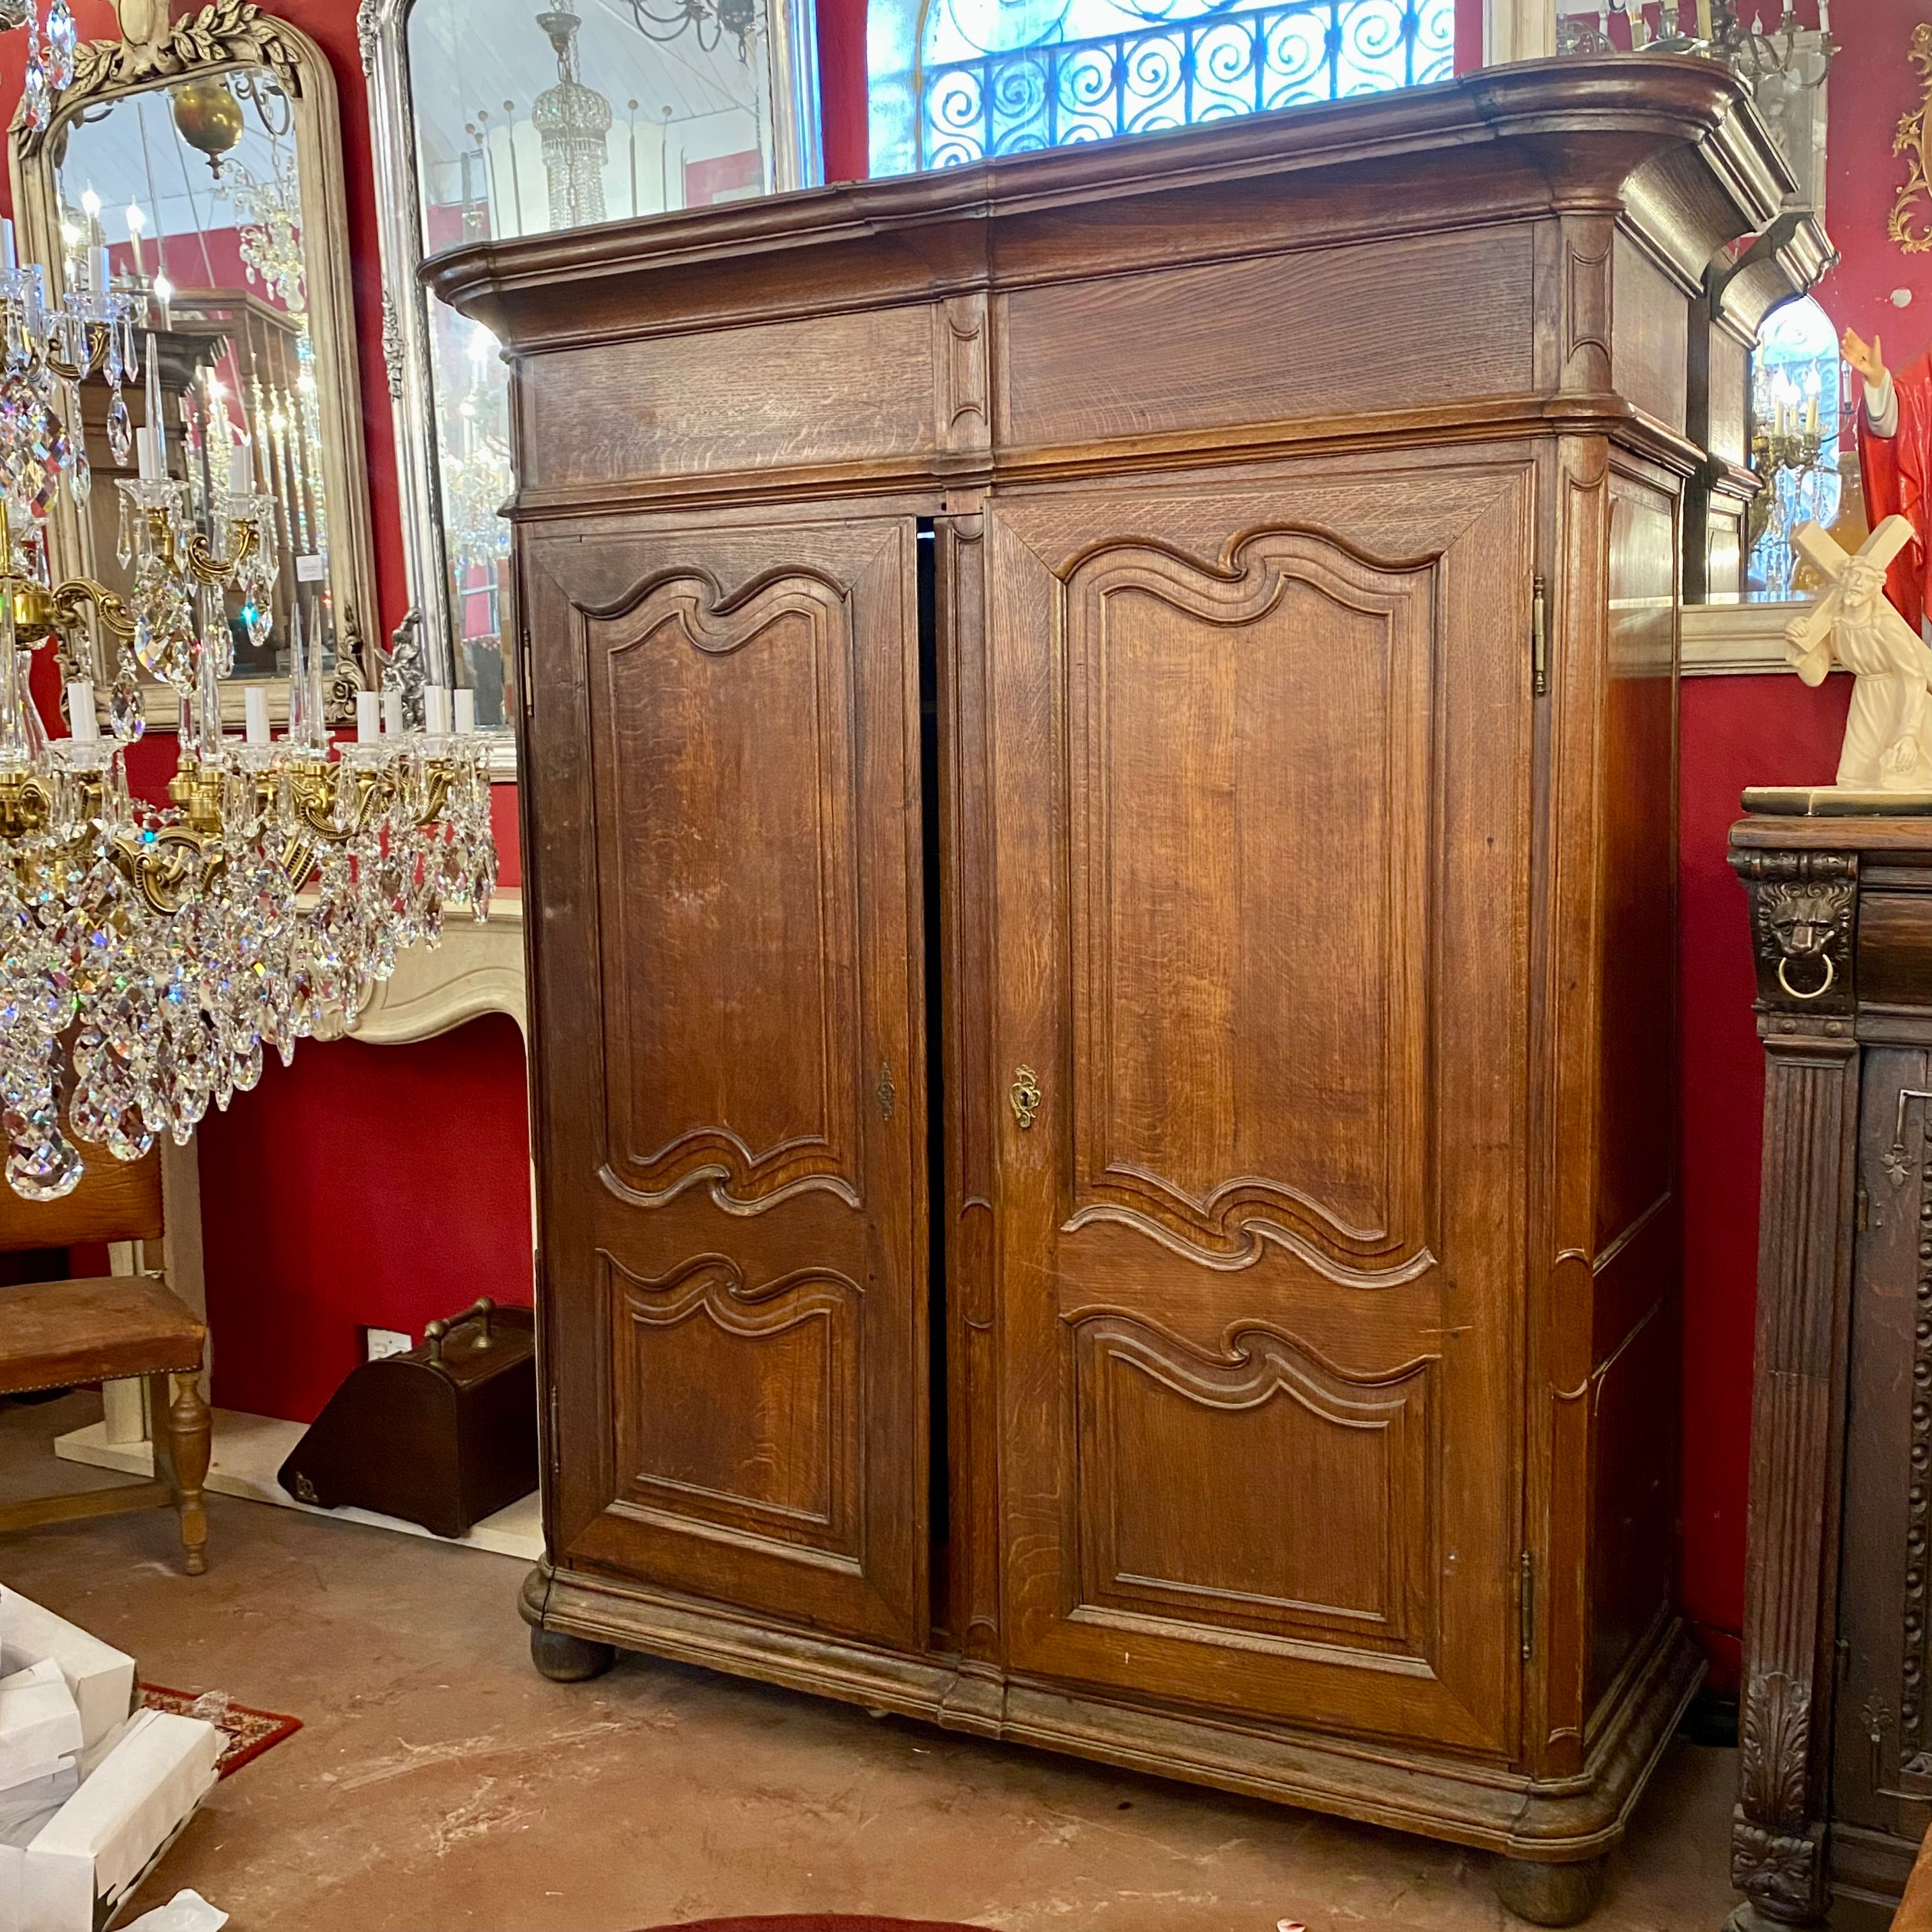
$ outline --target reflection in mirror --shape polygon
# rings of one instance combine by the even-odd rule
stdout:
[[[1817,300],[1807,295],[1776,310],[1764,325],[1751,364],[1752,464],[1766,485],[1750,507],[1747,600],[1781,603],[1820,587],[1814,575],[1809,581],[1792,542],[1792,532],[1808,520],[1830,529],[1838,522],[1845,497],[1840,460],[1842,375],[1837,330]]]
[[[378,169],[405,163],[380,148],[385,92],[413,131],[412,180],[382,184],[386,220],[401,190],[416,219],[385,227],[392,286],[411,289],[412,335],[392,376],[406,415],[415,402],[427,421],[400,427],[404,472],[423,500],[424,528],[412,534],[416,595],[460,684],[475,688],[479,724],[506,727],[514,706],[507,525],[497,512],[514,488],[508,435],[508,375],[490,334],[413,290],[420,256],[467,242],[525,236],[710,205],[811,183],[819,173],[811,9],[804,0],[579,0],[545,8],[526,0],[376,0],[364,9],[377,83]]]
[[[238,606],[230,614],[238,676],[286,676],[295,646],[319,646],[326,670],[335,663],[341,630],[330,580],[331,517],[325,482],[322,418],[310,329],[304,210],[291,100],[269,69],[243,68],[83,107],[51,137],[63,281],[71,288],[101,280],[135,296],[154,337],[170,474],[184,484],[195,526],[212,538],[218,504],[232,485],[252,488],[274,500],[280,572],[268,626]],[[82,534],[93,573],[117,592],[130,588],[130,543],[122,493],[104,488],[88,496]],[[98,379],[88,386],[88,456],[99,476],[132,475],[136,461],[125,406]]]

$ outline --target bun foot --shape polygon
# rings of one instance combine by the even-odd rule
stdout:
[[[614,1647],[559,1631],[533,1626],[530,1639],[532,1660],[538,1672],[550,1681],[562,1683],[585,1682],[602,1675],[614,1664],[617,1653]]]
[[[1590,1916],[1603,1898],[1608,1862],[1602,1857],[1581,1862],[1557,1863],[1498,1858],[1494,1867],[1494,1886],[1498,1901],[1513,1915],[1538,1926],[1564,1928],[1580,1924]]]

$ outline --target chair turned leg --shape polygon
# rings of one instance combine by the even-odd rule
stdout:
[[[156,1450],[164,1472],[174,1492],[188,1574],[202,1575],[206,1570],[207,1516],[202,1493],[211,1460],[211,1420],[209,1409],[200,1395],[196,1376],[155,1376],[152,1382]]]

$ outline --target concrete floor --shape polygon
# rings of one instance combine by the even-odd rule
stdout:
[[[0,1542],[0,1576],[135,1654],[152,1680],[301,1716],[308,1728],[220,1785],[138,1902],[143,1909],[190,1885],[232,1914],[232,1932],[618,1932],[716,1916],[816,1910],[950,1918],[1021,1932],[1269,1932],[1286,1917],[1321,1932],[1505,1932],[1480,1857],[1382,1832],[971,1739],[682,1667],[632,1660],[591,1685],[553,1686],[532,1671],[514,1604],[519,1563],[236,1500],[213,1499],[210,1573],[191,1581],[178,1570],[171,1516],[157,1511],[40,1531]],[[1735,1755],[1677,1742],[1636,1820],[1595,1932],[1714,1932],[1734,1900],[1726,1877]],[[89,1486],[98,1474],[52,1462],[45,1444],[98,1413],[98,1398],[76,1396],[32,1410],[0,1406],[0,1496]]]

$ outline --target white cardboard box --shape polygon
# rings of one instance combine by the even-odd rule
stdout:
[[[58,1663],[80,1708],[84,1750],[92,1750],[128,1717],[134,1704],[136,1667],[134,1660],[3,1585],[0,1585],[0,1676],[9,1675],[51,1658]]]
[[[212,1724],[169,1713],[143,1709],[129,1720],[125,1731],[94,1772],[23,1849],[0,1844],[0,1932],[92,1932],[98,1905],[117,1901],[187,1821],[215,1783],[222,1736]]]
[[[19,1786],[44,1780],[73,1766],[82,1750],[82,1730],[78,1706],[56,1660],[50,1658],[0,1678],[0,1796]]]

